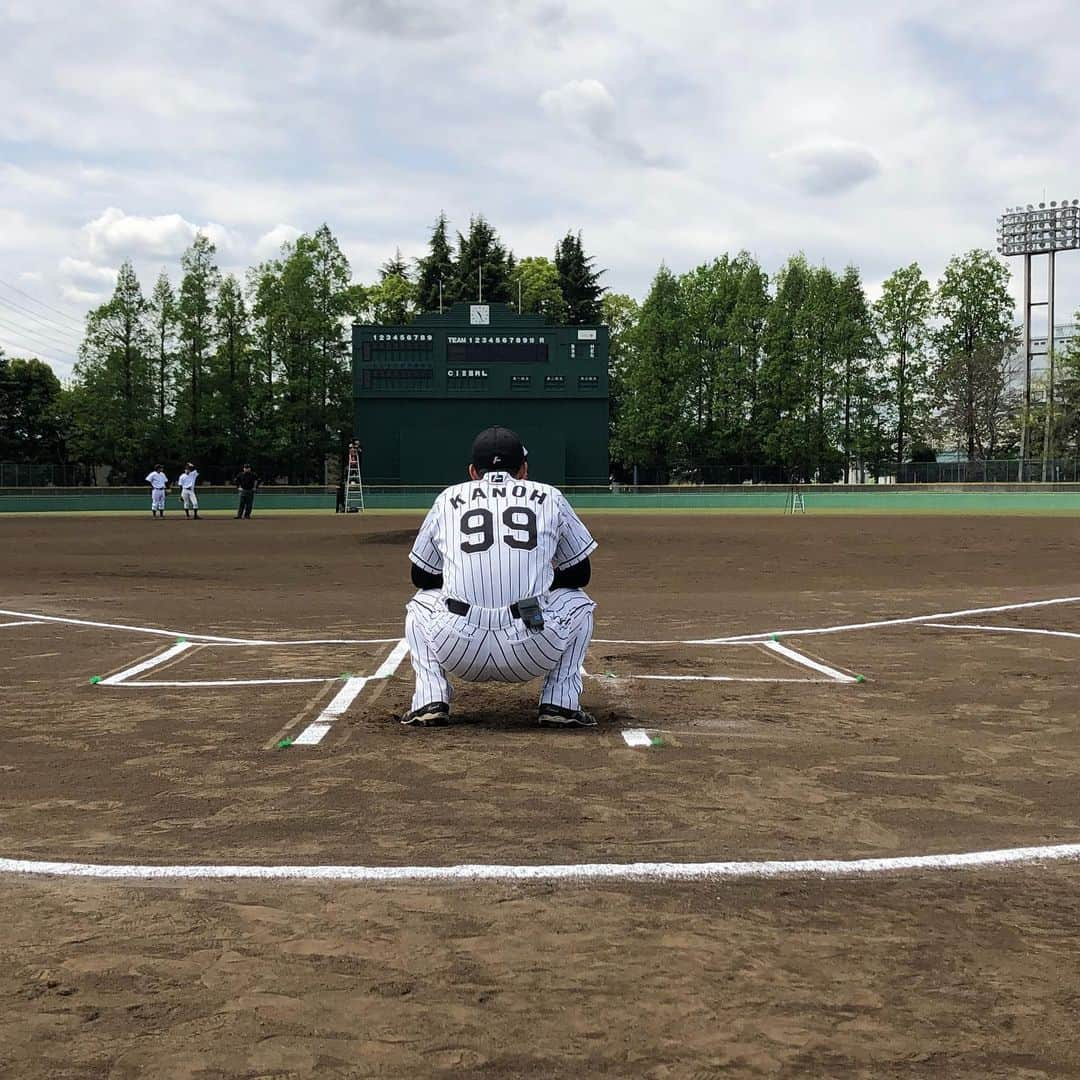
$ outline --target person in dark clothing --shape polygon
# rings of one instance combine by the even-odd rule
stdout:
[[[254,495],[259,485],[259,478],[253,471],[250,464],[245,464],[235,480],[239,494],[239,503],[236,518],[250,518],[253,505]]]
[[[335,513],[346,513],[346,481],[344,473],[339,481],[337,488],[336,503]]]

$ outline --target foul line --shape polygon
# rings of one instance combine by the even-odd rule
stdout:
[[[751,643],[775,636],[799,636],[829,634],[893,626],[926,623],[933,620],[957,618],[972,615],[987,614],[1080,602],[1080,596],[1069,597],[935,613],[924,615],[826,627],[776,630],[762,633],[686,641],[685,644],[728,644]]]
[[[123,684],[128,680],[133,678],[142,672],[151,669],[164,663],[192,647],[187,641],[179,642],[163,652],[118,673],[102,679],[100,685],[107,686],[114,686]]]
[[[930,623],[926,625],[934,628],[985,631],[997,633],[1014,633],[1040,635],[1076,639],[1080,639],[1080,633],[1042,629],[993,626],[972,624],[944,624]]]
[[[182,637],[192,640],[232,645],[267,646],[359,644],[387,644],[399,642],[399,637],[380,639],[317,639],[281,640],[249,639],[219,636],[164,629],[101,622],[65,617],[50,616],[4,609],[0,609],[0,615],[22,617],[35,622],[48,622],[126,631],[173,638]]]
[[[775,641],[769,640],[763,643],[767,649],[787,658],[795,663],[813,670],[825,675],[832,680],[845,683],[855,683],[857,679],[825,664],[811,658],[789,647],[783,645]]]
[[[330,731],[334,721],[342,715],[351,705],[367,683],[371,681],[388,679],[394,674],[402,661],[409,654],[409,647],[406,639],[396,639],[396,644],[387,657],[380,665],[372,676],[360,677],[351,677],[317,717],[293,740],[292,746],[317,745]]]
[[[5,628],[38,624],[40,620],[34,619],[25,619],[27,620],[22,620],[4,623],[0,623],[0,629]]]
[[[974,869],[1080,859],[1080,844],[1055,845],[948,854],[883,858],[691,863],[663,862],[603,863],[535,865],[467,864],[448,866],[400,866],[382,867],[318,865],[118,865],[26,860],[0,858],[0,874],[107,879],[157,880],[164,879],[286,879],[367,882],[539,881],[562,880],[577,882],[604,880],[678,881],[763,879],[808,876],[836,878],[869,876],[911,871],[936,871]]]

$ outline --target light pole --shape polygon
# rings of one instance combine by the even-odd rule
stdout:
[[[1054,392],[1054,322],[1055,258],[1057,251],[1080,249],[1080,200],[1064,201],[1007,208],[997,221],[998,253],[1007,257],[1022,255],[1024,259],[1024,313],[1023,336],[1024,360],[1024,391],[1018,480],[1023,482],[1026,459],[1029,450],[1032,358],[1032,310],[1036,307],[1047,307],[1047,328],[1046,351],[1048,367],[1047,409],[1044,436],[1042,480],[1046,481],[1048,465],[1052,455]],[[1033,302],[1031,283],[1032,255],[1047,255],[1047,300]]]

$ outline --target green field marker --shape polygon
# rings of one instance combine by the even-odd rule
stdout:
[[[773,634],[770,636],[770,640],[774,642],[778,642],[780,640],[778,634]]]
[[[662,748],[666,746],[666,744],[662,737],[656,736],[651,739],[650,744],[651,747]]]
[[[855,682],[859,683],[863,683],[866,681],[865,676],[860,674],[856,676]]]
[[[293,739],[289,737],[285,737],[278,741],[276,745],[276,749],[285,749],[291,747],[293,744]]]
[[[89,682],[91,684],[97,684],[102,681],[102,677],[98,675],[90,677]]]
[[[339,676],[343,679],[348,679],[352,677],[352,673],[346,672]]]
[[[177,644],[183,643],[187,643],[187,639],[183,637],[179,637],[175,640]]]
[[[609,671],[604,673],[604,677],[607,678],[613,679],[617,678],[616,674]]]

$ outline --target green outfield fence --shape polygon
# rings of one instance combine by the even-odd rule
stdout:
[[[807,512],[837,512],[1080,513],[1080,483],[1040,484],[978,484],[957,483],[925,485],[799,485]],[[572,504],[579,509],[642,510],[709,510],[785,512],[793,489],[790,485],[686,486],[613,486],[564,488]],[[0,513],[59,512],[149,511],[149,489],[112,487],[41,488],[0,488]],[[334,512],[337,490],[331,486],[296,487],[267,485],[256,494],[255,513],[288,510]],[[367,509],[427,510],[440,488],[433,486],[364,488]],[[202,487],[198,493],[201,508],[210,511],[234,510],[238,501],[235,488]],[[177,493],[168,494],[167,512],[179,514],[181,507]]]

